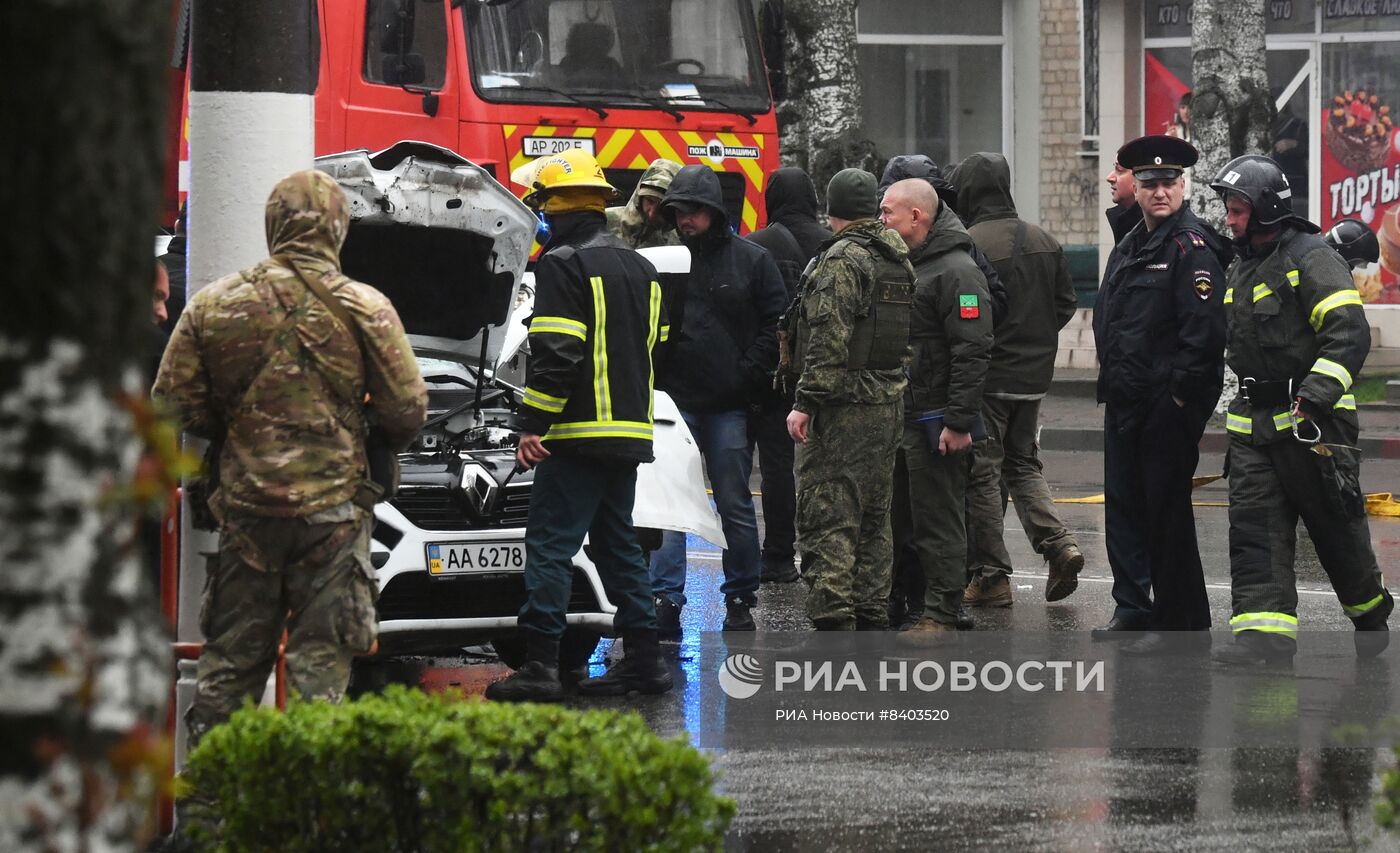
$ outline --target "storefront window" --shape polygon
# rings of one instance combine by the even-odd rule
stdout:
[[[997,0],[983,0],[979,2],[967,2],[963,0],[921,0],[916,5],[904,0],[861,0],[858,7],[858,27],[862,33],[881,33],[1000,36],[1003,32],[1002,15],[1002,3]]]
[[[943,167],[978,151],[1002,151],[1002,83],[1000,46],[949,46],[862,44],[859,49],[860,72],[864,89],[865,125],[881,156],[918,152],[929,156]]]
[[[1381,244],[1382,264],[1353,273],[1366,302],[1400,303],[1400,152],[1400,136],[1396,127],[1396,115],[1400,110],[1400,44],[1374,42],[1322,44],[1322,102],[1320,114],[1323,130],[1322,163],[1322,227],[1328,228],[1341,218],[1357,217],[1377,232]]]
[[[1323,32],[1332,33],[1394,31],[1400,30],[1400,3],[1395,0],[1323,0]]]

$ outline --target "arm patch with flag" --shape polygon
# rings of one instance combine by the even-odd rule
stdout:
[[[978,296],[975,294],[960,294],[958,298],[959,300],[959,315],[961,319],[977,319],[980,315],[980,310]]]

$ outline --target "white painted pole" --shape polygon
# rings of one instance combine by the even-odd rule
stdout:
[[[318,75],[315,0],[202,0],[194,5],[191,30],[189,119],[188,298],[219,278],[250,266],[268,255],[263,221],[266,201],[275,184],[289,173],[313,167],[314,94]],[[203,642],[198,617],[205,576],[205,555],[217,553],[217,535],[192,529],[187,509],[182,515],[177,639],[182,642]],[[184,715],[194,698],[196,665],[183,663],[177,685],[176,764],[183,767],[185,751]],[[186,445],[202,454],[203,443],[186,437]]]

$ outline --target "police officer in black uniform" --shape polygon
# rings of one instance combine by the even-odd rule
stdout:
[[[1301,516],[1344,611],[1356,627],[1356,651],[1363,656],[1377,655],[1388,643],[1387,619],[1395,606],[1374,557],[1359,476],[1358,421],[1351,386],[1369,351],[1370,333],[1361,298],[1339,249],[1366,258],[1366,242],[1351,223],[1339,223],[1333,247],[1319,235],[1319,227],[1292,215],[1289,184],[1279,165],[1264,156],[1246,155],[1230,161],[1210,183],[1226,203],[1227,220],[1239,257],[1230,272],[1224,299],[1229,331],[1229,364],[1241,380],[1241,389],[1229,407],[1226,425],[1231,437],[1229,476],[1233,643],[1214,652],[1217,662],[1239,665],[1256,665],[1293,657],[1298,626],[1294,566],[1295,528]]]
[[[1146,136],[1129,142],[1118,151],[1117,161],[1132,172],[1143,218],[1112,251],[1092,318],[1100,364],[1097,394],[1104,407],[1106,547],[1114,579],[1115,617],[1093,632],[1094,639],[1125,637],[1118,632],[1151,630],[1123,650],[1145,654],[1166,650],[1165,630],[1208,630],[1210,617],[1191,503],[1192,479],[1199,457],[1197,445],[1222,387],[1225,325],[1222,303],[1225,264],[1230,254],[1228,245],[1185,203],[1183,171],[1197,161],[1197,151],[1187,141],[1167,136]]]

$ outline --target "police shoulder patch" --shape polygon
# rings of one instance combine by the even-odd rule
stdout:
[[[1195,232],[1189,231],[1186,233],[1193,246],[1200,248],[1206,245],[1204,238]]]
[[[1197,270],[1194,274],[1194,280],[1193,289],[1197,296],[1202,300],[1208,300],[1214,290],[1214,285],[1213,278],[1210,272],[1206,270]]]

